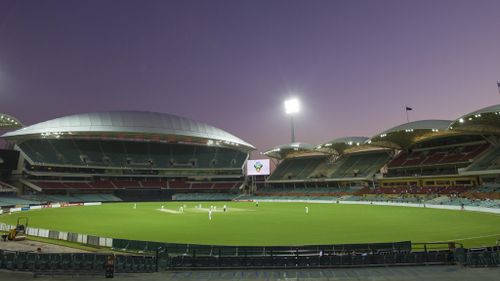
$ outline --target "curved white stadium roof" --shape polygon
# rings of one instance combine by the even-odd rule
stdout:
[[[86,133],[128,133],[154,135],[173,135],[205,139],[224,142],[226,145],[243,146],[246,148],[255,149],[255,147],[239,138],[225,131],[207,124],[170,114],[162,113],[139,111],[112,111],[108,112],[101,112],[77,114],[58,118],[39,123],[11,132],[6,133],[1,137],[8,138],[13,138],[34,135],[59,134],[60,135]]]
[[[498,135],[500,132],[500,105],[493,105],[475,111],[464,115],[457,119],[450,125],[450,129],[474,133],[487,134],[493,134]]]
[[[430,130],[434,129],[443,130],[448,129],[449,126],[452,122],[452,120],[418,120],[420,121],[415,121],[402,124],[389,129],[379,134],[379,135],[397,132],[399,131],[414,130]]]
[[[7,114],[1,113],[0,114],[0,129],[15,129],[20,128],[23,126],[21,122],[16,118]]]
[[[280,159],[284,158],[291,154],[296,155],[294,154],[299,154],[305,152],[315,152],[315,146],[307,143],[294,142],[296,143],[290,143],[277,146],[267,150],[263,154],[269,157]]]
[[[281,145],[276,146],[268,150],[277,150],[275,149],[284,150],[288,150],[286,149],[295,150],[314,150],[315,146],[311,144],[298,142],[294,142],[296,143],[289,143]]]
[[[402,124],[389,129],[371,138],[367,143],[377,146],[393,148],[398,148],[407,147],[418,142],[429,138],[453,134],[449,129],[448,131],[449,125],[453,122],[450,120],[421,120]]]
[[[336,154],[342,154],[347,151],[356,151],[363,150],[371,146],[366,144],[369,138],[361,136],[350,136],[348,137],[343,137],[332,140],[326,143],[320,145],[316,147],[316,150],[321,151],[328,152]]]
[[[329,144],[347,144],[352,143],[350,144],[355,144],[359,145],[360,144],[364,144],[369,138],[367,137],[352,136],[348,137],[343,137],[332,140],[322,145]]]
[[[461,116],[461,118],[466,117],[472,115],[480,114],[485,113],[489,113],[500,112],[500,104],[495,105],[489,106]]]

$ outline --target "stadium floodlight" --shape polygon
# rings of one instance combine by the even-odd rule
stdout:
[[[299,112],[300,110],[300,104],[298,99],[296,98],[290,98],[290,99],[284,101],[285,110],[286,114],[290,115],[291,125],[291,142],[294,143],[295,141],[294,124],[293,115]]]
[[[286,114],[292,114],[297,113],[300,111],[300,107],[299,100],[295,98],[290,98],[292,99],[285,100],[284,104],[285,106],[285,110]]]

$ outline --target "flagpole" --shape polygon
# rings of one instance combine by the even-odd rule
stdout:
[[[409,114],[407,108],[408,108],[407,105],[404,106],[406,114],[407,123],[409,123]]]

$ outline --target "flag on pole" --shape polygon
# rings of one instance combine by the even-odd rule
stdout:
[[[497,81],[497,85],[499,93],[500,95],[500,81]]]
[[[410,119],[409,118],[409,111],[412,111],[413,109],[413,108],[406,105],[405,106],[405,110],[407,122],[409,123]]]

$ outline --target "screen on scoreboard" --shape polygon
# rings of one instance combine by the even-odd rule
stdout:
[[[251,176],[256,175],[269,175],[270,173],[270,160],[268,159],[258,159],[256,160],[247,160],[247,175]]]

